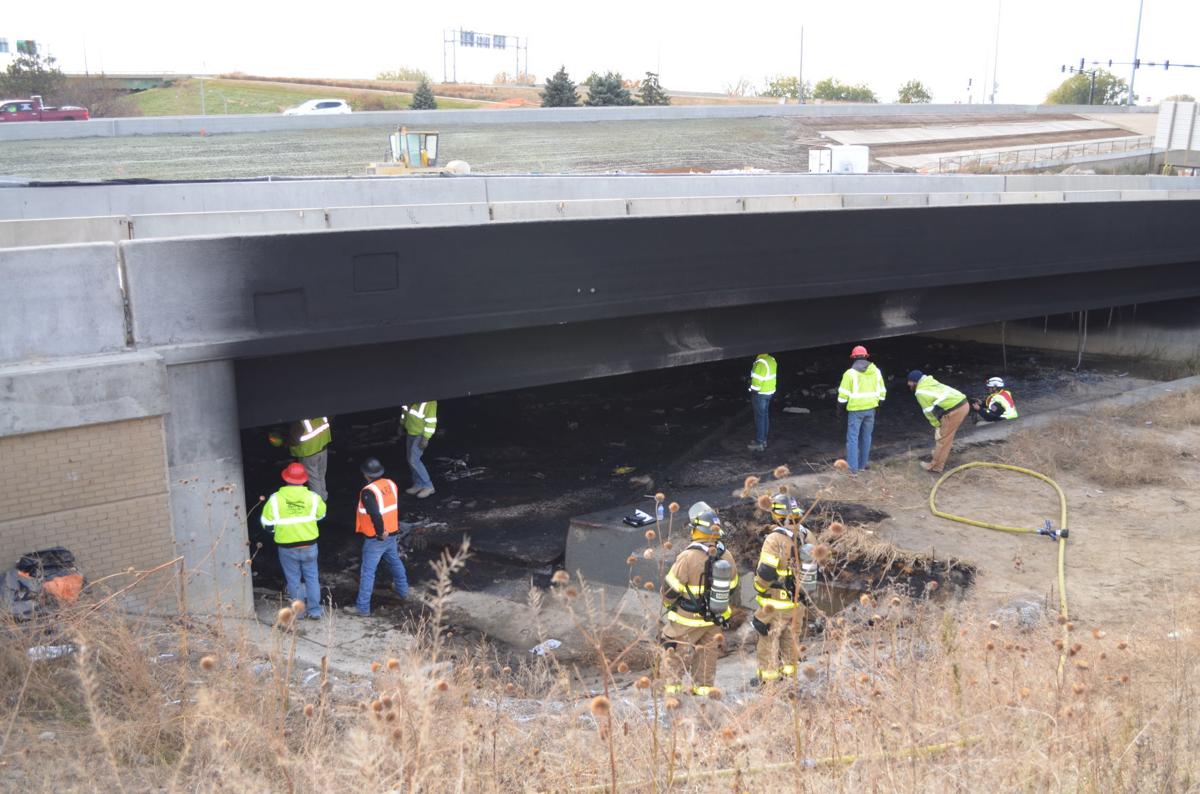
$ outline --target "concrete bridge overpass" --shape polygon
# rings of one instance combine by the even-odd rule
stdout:
[[[615,374],[881,336],[926,332],[1048,313],[1200,295],[1199,180],[1189,178],[969,177],[936,178],[763,176],[368,180],[2,189],[0,272],[11,287],[0,298],[0,460],[58,492],[79,490],[79,503],[47,515],[42,501],[7,506],[0,516],[0,552],[8,556],[52,539],[76,547],[94,571],[157,564],[177,549],[186,559],[193,604],[245,609],[249,603],[239,429],[314,414],[335,414],[494,390]],[[146,213],[154,208],[180,209],[190,200],[199,212]]]

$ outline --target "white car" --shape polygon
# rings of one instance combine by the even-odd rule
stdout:
[[[347,114],[352,112],[351,108],[345,100],[335,99],[314,99],[305,102],[295,107],[284,110],[283,115],[291,116],[300,115],[308,115]]]

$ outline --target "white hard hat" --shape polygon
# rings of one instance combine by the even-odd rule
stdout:
[[[992,377],[987,381],[986,386],[989,388],[1003,389],[1005,386],[1003,379],[999,377]]]

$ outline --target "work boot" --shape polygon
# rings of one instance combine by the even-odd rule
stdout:
[[[933,472],[932,463],[924,461],[920,461],[920,465],[922,469],[928,472]]]
[[[764,452],[766,448],[765,442],[761,443],[757,442],[752,442],[746,446],[750,451],[759,452]]]
[[[361,617],[369,617],[369,613],[365,613],[358,610],[356,606],[352,605],[345,605],[341,608],[343,613],[350,616]]]
[[[414,485],[407,489],[406,489],[405,493],[412,495],[418,493],[423,488],[418,485]]]
[[[425,499],[432,495],[436,492],[434,487],[428,487],[417,490],[415,493],[416,498],[421,499]]]

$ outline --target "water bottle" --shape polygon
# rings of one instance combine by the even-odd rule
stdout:
[[[801,549],[801,570],[800,585],[803,591],[810,594],[816,591],[817,587],[818,566],[812,558],[813,544],[804,544]]]
[[[656,517],[658,522],[661,523],[664,521],[664,516],[665,516],[663,503],[659,500],[656,505]]]

